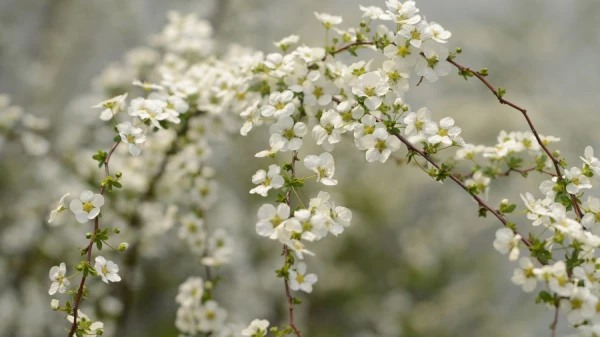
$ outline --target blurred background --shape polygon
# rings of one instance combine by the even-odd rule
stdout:
[[[109,145],[96,128],[98,111],[88,108],[103,99],[96,88],[109,81],[130,83],[133,75],[120,72],[117,64],[128,63],[127,51],[148,44],[149,37],[161,31],[168,11],[194,12],[213,23],[218,45],[235,43],[274,53],[273,41],[298,33],[305,44],[319,46],[323,41],[322,27],[314,20],[313,11],[343,15],[341,28],[356,26],[360,19],[359,4],[384,6],[383,0],[287,0],[0,0],[0,92],[11,96],[11,105],[20,106],[24,112],[50,120],[31,122],[37,131],[17,145],[4,138],[0,144],[0,336],[64,336],[65,320],[50,309],[48,269],[64,260],[70,268],[79,261],[76,246],[83,246],[86,229],[73,223],[60,227],[49,227],[46,220],[53,202],[64,193],[85,185],[95,164],[88,154]],[[297,309],[298,323],[306,336],[429,336],[547,336],[553,312],[533,303],[536,294],[525,294],[510,282],[513,267],[491,247],[497,222],[477,217],[477,207],[464,192],[450,183],[437,184],[415,167],[370,164],[348,143],[336,158],[338,186],[329,190],[339,204],[349,207],[355,213],[352,225],[341,237],[313,247],[318,257],[309,261],[309,268],[320,276],[314,290]],[[564,1],[552,0],[466,0],[444,1],[422,0],[416,3],[428,20],[438,22],[453,33],[449,47],[463,47],[458,62],[476,69],[488,67],[492,84],[507,88],[507,97],[527,108],[540,133],[561,137],[560,150],[574,164],[586,145],[600,146],[598,105],[600,82],[600,2],[593,0]],[[254,232],[256,210],[265,200],[248,194],[251,175],[262,166],[252,155],[264,148],[265,140],[257,135],[214,144],[212,161],[220,186],[218,207],[208,215],[208,223],[228,229],[234,236],[237,254],[234,262],[221,270],[225,280],[215,294],[233,322],[244,324],[257,317],[283,323],[287,319],[283,286],[273,271],[281,265],[279,245],[260,238]],[[86,302],[86,310],[106,324],[106,337],[127,330],[127,336],[178,336],[174,326],[177,288],[189,275],[202,275],[204,269],[180,246],[175,229],[156,234],[142,226],[127,233],[128,223],[121,223],[124,235],[145,237],[138,262],[121,272],[135,281],[114,292],[95,281],[90,286],[95,298]],[[481,84],[450,75],[434,85],[426,83],[410,91],[407,100],[415,108],[427,105],[437,118],[453,116],[468,142],[493,145],[500,130],[528,130],[520,114],[497,103]],[[518,193],[536,190],[543,177],[532,173],[527,180],[515,175],[493,183],[489,199],[494,206],[505,197],[519,205]],[[528,221],[515,215],[515,222],[527,231]],[[0,128],[11,112],[0,111]],[[563,321],[558,325],[561,332],[568,331]]]

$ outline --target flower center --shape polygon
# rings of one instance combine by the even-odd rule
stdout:
[[[435,67],[439,62],[438,58],[435,56],[427,60],[428,66],[431,68],[435,68]]]
[[[127,135],[126,138],[128,143],[134,143],[135,141],[135,137],[132,135]]]
[[[323,89],[320,87],[315,87],[315,88],[313,92],[314,96],[317,96],[315,97],[320,98],[324,93]]]
[[[375,96],[376,94],[375,88],[373,87],[366,87],[364,90],[365,94],[368,96]]]
[[[84,211],[89,213],[94,207],[94,206],[91,202],[87,202],[83,204],[83,209]]]
[[[328,175],[327,176],[327,171],[325,167],[321,166],[317,168],[319,177],[327,177]]]
[[[420,40],[421,38],[420,32],[417,30],[413,30],[411,33],[411,39],[416,40]]]
[[[293,129],[286,129],[283,134],[283,136],[289,140],[290,140],[295,137],[295,133],[294,133]]]
[[[298,273],[296,279],[298,283],[304,283],[304,275]]]
[[[443,137],[448,136],[448,130],[444,129],[440,129],[438,132],[438,136],[439,135]]]
[[[311,225],[310,221],[306,221],[302,223],[302,226],[303,232],[308,232],[312,230],[313,228],[312,223]]]
[[[374,147],[381,152],[382,151],[385,149],[386,149],[386,144],[384,140],[378,140],[375,145]]]
[[[283,110],[285,108],[285,104],[281,102],[277,104],[276,103],[275,108],[278,110]]]
[[[277,215],[270,220],[270,221],[273,227],[274,228],[280,225],[282,221],[282,219]]]
[[[408,47],[404,46],[398,46],[397,55],[398,55],[404,58],[405,57],[411,54],[410,49]]]
[[[209,320],[213,320],[216,316],[215,312],[211,311],[207,311],[205,315],[205,317]]]

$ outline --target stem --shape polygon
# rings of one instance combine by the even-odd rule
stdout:
[[[284,277],[284,282],[287,300],[289,316],[289,325],[293,330],[297,337],[302,337],[301,333],[296,326],[294,320],[294,315],[293,298],[290,291],[287,277]],[[291,178],[293,179],[295,175],[295,164],[297,156],[297,151],[292,151],[291,172]],[[289,253],[290,254],[288,246],[284,244],[283,250],[284,254],[284,260],[287,265]],[[286,204],[291,207],[291,203],[290,198],[292,189],[290,189],[286,195]]]
[[[87,276],[83,276],[79,286],[74,306],[73,307],[73,323],[69,332],[68,336],[72,337],[77,329],[77,320],[78,310],[81,300],[83,290]],[[93,246],[94,240],[99,227],[99,216],[96,216],[94,223],[94,229],[93,234],[88,244],[87,251],[87,263],[90,264],[91,262]],[[104,162],[105,176],[109,176],[109,161],[120,142],[120,141],[114,143],[109,152]],[[104,195],[105,187],[100,188],[100,195]]]
[[[484,76],[477,71],[472,70],[459,64],[452,59],[449,58],[446,60],[460,70],[470,72],[491,91],[498,100],[500,104],[507,105],[520,112],[526,120],[529,127],[539,145],[552,161],[557,177],[559,181],[564,181],[564,178],[560,168],[560,163],[558,159],[554,157],[550,151],[543,142],[540,137],[527,112],[527,110],[503,98],[493,86],[486,80]],[[570,194],[571,203],[579,219],[579,220],[583,217],[582,212],[574,195]]]

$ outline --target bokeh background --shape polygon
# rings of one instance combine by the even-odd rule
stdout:
[[[234,42],[265,51],[275,51],[272,42],[293,33],[312,46],[323,42],[322,27],[314,20],[313,11],[344,15],[343,27],[353,27],[360,19],[359,4],[385,6],[380,0],[290,0],[0,0],[0,93],[7,93],[27,113],[49,119],[49,127],[39,132],[50,145],[46,155],[34,156],[20,145],[6,141],[0,149],[0,336],[64,336],[62,317],[50,309],[48,269],[64,260],[70,266],[78,262],[76,246],[83,246],[85,229],[72,223],[56,229],[45,224],[51,204],[70,186],[82,185],[89,177],[72,167],[79,160],[65,149],[95,149],[102,146],[85,134],[94,130],[97,119],[93,92],[111,64],[123,61],[128,50],[143,45],[165,25],[167,11],[194,12],[214,23],[217,41],[222,47]],[[354,210],[354,224],[339,238],[314,247],[318,257],[308,263],[320,277],[314,291],[297,310],[299,324],[307,336],[429,336],[546,336],[553,312],[533,303],[536,294],[525,294],[510,282],[512,267],[491,245],[498,224],[491,219],[478,218],[475,204],[456,185],[435,183],[415,167],[368,164],[352,146],[345,146],[336,160],[338,185],[332,191],[339,203]],[[416,3],[428,20],[438,22],[453,33],[450,46],[464,49],[459,61],[474,68],[489,67],[491,83],[507,88],[509,97],[527,108],[540,133],[561,137],[560,150],[574,164],[586,145],[599,146],[600,68],[600,2],[593,0],[564,1],[554,0],[422,0]],[[283,286],[272,271],[280,266],[279,246],[254,234],[255,212],[263,199],[248,194],[251,175],[262,165],[252,155],[264,147],[265,140],[254,134],[249,141],[238,137],[216,144],[212,160],[220,186],[220,204],[209,216],[209,223],[229,229],[236,239],[236,260],[222,271],[225,280],[216,294],[233,321],[245,324],[257,316],[282,323],[286,318]],[[151,239],[132,270],[122,272],[133,279],[128,296],[119,291],[112,293],[96,281],[92,289],[101,300],[87,304],[107,326],[105,336],[114,336],[116,325],[130,336],[177,336],[174,326],[177,286],[190,275],[202,275],[203,270],[180,245],[174,229]],[[498,104],[481,84],[452,75],[433,85],[424,83],[406,96],[413,107],[428,106],[437,117],[454,116],[468,142],[492,145],[501,130],[527,130],[520,114]],[[532,173],[527,180],[515,175],[493,183],[489,199],[493,205],[505,197],[517,203],[519,192],[535,191],[542,177]],[[527,231],[527,220],[517,216],[514,221]],[[569,331],[562,321],[558,331]]]

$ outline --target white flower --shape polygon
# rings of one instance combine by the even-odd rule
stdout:
[[[416,64],[415,71],[419,76],[423,76],[431,83],[436,82],[439,77],[448,75],[452,68],[451,64],[445,61],[449,54],[446,47],[438,43],[432,41],[428,41],[422,44],[423,53],[425,57],[418,58]]]
[[[275,46],[281,49],[285,52],[291,45],[296,44],[297,44],[299,40],[299,36],[297,35],[291,35],[284,38],[279,41],[274,43]]]
[[[448,31],[443,28],[440,24],[434,22],[430,22],[432,23],[429,23],[425,30],[425,32],[429,35],[431,35],[431,38],[437,42],[442,43],[446,43],[448,38],[450,38],[452,34]]]
[[[311,214],[310,210],[306,209],[302,209],[294,211],[294,217],[298,222],[302,228],[302,232],[301,239],[308,241],[314,241],[319,240],[327,235],[328,231],[327,227],[325,225],[325,217],[320,214]]]
[[[390,136],[388,132],[383,128],[376,128],[372,134],[365,135],[362,139],[363,146],[367,149],[366,156],[366,160],[369,162],[373,162],[377,161],[384,163],[389,157],[391,153],[399,149],[401,144],[400,140],[393,136]]]
[[[505,254],[509,253],[509,260],[514,261],[518,259],[519,255],[519,243],[522,237],[518,234],[516,234],[510,229],[505,227],[497,230],[496,233],[496,238],[493,243],[495,249],[501,253],[501,254]]]
[[[117,282],[121,281],[121,277],[117,274],[119,270],[118,266],[112,261],[107,261],[103,256],[98,256],[95,258],[95,262],[94,268],[98,273],[101,277],[103,282],[107,283],[112,282]]]
[[[202,297],[204,293],[204,280],[199,277],[189,277],[186,281],[179,286],[179,291],[176,297],[176,302],[182,306],[187,307],[198,305],[201,301]]]
[[[117,125],[117,129],[121,138],[124,143],[128,144],[128,150],[132,155],[137,156],[141,153],[141,149],[138,145],[143,143],[147,140],[141,128],[137,128],[132,125],[131,122],[127,121]]]
[[[281,169],[278,165],[269,165],[269,171],[261,170],[257,171],[257,173],[252,176],[252,182],[259,185],[249,191],[252,194],[258,194],[266,198],[268,191],[272,188],[276,189],[281,188],[284,184],[284,178],[280,175]]]
[[[384,48],[383,52],[386,57],[390,58],[401,66],[410,67],[414,66],[420,56],[420,51],[411,44],[405,38],[398,34],[394,39],[394,44],[390,44]]]
[[[562,261],[557,261],[554,265],[542,267],[542,271],[543,270],[550,275],[548,281],[548,285],[551,291],[556,293],[560,296],[566,296],[570,297],[572,293],[574,287],[573,283],[570,282],[565,263]]]
[[[409,24],[404,24],[398,34],[399,35],[407,39],[411,45],[412,45],[416,48],[421,48],[422,43],[432,37],[432,31],[427,29],[428,25],[424,22],[420,22],[415,25]]]
[[[454,120],[450,117],[446,117],[442,119],[441,118],[439,127],[437,129],[436,133],[428,138],[428,142],[432,144],[436,144],[440,143],[445,146],[452,146],[453,142],[462,143],[462,140],[459,136],[461,132],[460,128],[454,125]]]
[[[536,288],[537,282],[536,276],[534,272],[535,267],[531,259],[527,257],[522,257],[519,261],[519,268],[516,268],[513,275],[511,279],[513,283],[522,287],[523,291],[528,292],[532,292]]]
[[[261,115],[267,117],[272,117],[279,118],[283,116],[289,116],[295,111],[296,107],[292,100],[294,96],[293,92],[289,90],[286,90],[282,92],[272,92],[269,96],[268,100],[268,104],[261,107]]]
[[[381,97],[385,95],[389,90],[389,85],[387,78],[383,77],[377,72],[370,72],[359,76],[359,77],[352,88],[352,92],[359,97],[366,97],[364,102],[367,108],[371,110],[377,110],[383,101]]]
[[[582,189],[588,189],[592,188],[589,178],[583,175],[581,169],[574,167],[569,170],[565,170],[565,174],[566,178],[570,181],[566,188],[567,192],[571,194],[576,194]]]
[[[125,101],[128,95],[126,92],[125,94],[117,96],[99,103],[96,105],[92,106],[92,108],[104,108],[100,115],[100,120],[107,121],[111,119],[118,113],[123,109]]]
[[[277,239],[277,233],[276,229],[290,216],[290,207],[284,203],[280,203],[277,208],[270,204],[265,204],[259,208],[257,215],[259,220],[256,225],[256,230],[259,235],[271,238],[272,239]]]
[[[245,121],[240,130],[240,134],[245,137],[252,129],[254,124],[261,125],[262,121],[258,112],[258,105],[261,101],[257,100],[251,104],[244,110],[239,114]]]
[[[65,277],[66,271],[66,264],[61,262],[59,266],[54,266],[50,269],[49,276],[50,280],[53,282],[49,290],[49,294],[52,295],[58,291],[60,293],[65,293],[66,287],[70,285],[69,280]]]
[[[363,17],[366,17],[370,19],[390,20],[392,18],[382,10],[380,7],[374,6],[370,6],[366,7],[361,5],[362,6],[358,6],[363,13]]]
[[[103,322],[93,322],[89,319],[87,315],[83,314],[79,308],[77,314],[77,319],[78,327],[85,327],[85,331],[84,335],[87,337],[95,337],[103,334]],[[70,323],[74,323],[74,316],[68,314],[67,319]]]
[[[56,311],[59,308],[60,304],[59,300],[57,299],[52,299],[51,302],[51,308]]]
[[[583,323],[584,320],[592,318],[596,313],[596,306],[598,302],[598,298],[590,293],[590,289],[582,287],[574,287],[570,297],[565,301],[561,302],[561,309],[568,311],[567,318],[570,324],[577,325]]]
[[[594,157],[594,151],[592,147],[591,146],[587,146],[584,151],[584,157],[580,157],[585,163],[589,165],[596,175],[600,175],[600,161],[598,158]]]
[[[173,123],[179,124],[181,120],[180,121],[179,115],[184,113],[188,111],[189,105],[184,99],[176,95],[172,95],[166,98],[167,105],[164,111],[170,116],[166,119]]]
[[[317,145],[322,145],[325,150],[329,151],[333,150],[333,145],[341,141],[341,128],[343,127],[344,123],[339,113],[332,109],[323,113],[320,120],[318,124],[313,127],[312,133],[313,137],[316,141]]]
[[[156,84],[146,81],[143,82],[139,80],[134,80],[132,83],[132,85],[142,88],[144,91],[159,90],[164,90],[164,87],[160,85]]]
[[[343,19],[339,16],[335,16],[325,13],[320,13],[314,12],[315,17],[323,24],[326,29],[328,29],[335,25],[342,23]]]
[[[243,336],[258,337],[262,337],[266,335],[267,333],[267,329],[269,325],[270,324],[268,320],[264,320],[254,319],[250,324],[250,325],[240,332]]]
[[[89,219],[93,219],[99,215],[100,211],[100,207],[104,205],[104,197],[100,194],[94,194],[91,190],[87,190],[81,193],[79,200],[75,199],[71,201],[70,206],[70,210],[75,214],[76,218],[79,223],[86,223]]]
[[[52,223],[57,218],[59,214],[66,210],[66,207],[64,207],[64,199],[70,195],[70,193],[65,193],[60,199],[57,203],[55,208],[51,211],[49,218],[48,223]]]
[[[131,116],[137,117],[143,120],[148,120],[157,128],[162,128],[159,122],[167,119],[171,117],[169,113],[166,113],[167,103],[161,100],[153,99],[145,99],[140,97],[133,100],[130,105],[128,112]]]
[[[335,170],[334,160],[332,155],[328,152],[325,152],[318,156],[314,155],[309,155],[305,157],[304,162],[305,167],[310,170],[316,173],[317,177],[317,181],[329,186],[337,185],[337,180],[333,179],[332,178],[334,174]]]
[[[275,134],[270,137],[269,142],[271,147],[270,149],[261,151],[256,154],[255,157],[260,157],[260,158],[264,157],[273,156],[283,148],[285,144],[281,135]]]
[[[411,137],[410,140],[414,142],[418,142],[423,140],[436,133],[438,129],[436,123],[431,120],[431,111],[425,107],[424,107],[415,112],[411,112],[405,117],[403,121],[406,125],[406,127],[404,131],[406,136]]]
[[[198,329],[203,332],[207,332],[219,330],[223,326],[224,322],[227,317],[227,311],[219,306],[217,302],[213,300],[207,300],[203,305],[197,312],[198,324]]]
[[[415,1],[406,1],[402,3],[397,0],[386,0],[386,6],[388,7],[388,11],[391,15],[395,22],[401,24],[415,24],[421,20],[421,16],[415,14],[419,12],[419,10],[416,6]]]
[[[313,284],[317,282],[318,278],[316,274],[312,273],[310,274],[306,274],[306,263],[300,262],[295,268],[289,271],[290,289],[296,291],[301,290],[307,293],[311,293]]]
[[[294,121],[290,116],[285,116],[280,118],[277,122],[271,125],[270,128],[271,138],[275,137],[274,140],[280,140],[283,142],[283,146],[281,149],[282,152],[289,151],[294,151],[299,149],[302,145],[302,137],[306,136],[307,130],[306,125],[301,122],[294,123]]]

